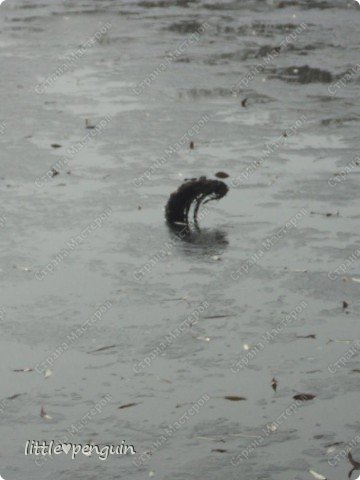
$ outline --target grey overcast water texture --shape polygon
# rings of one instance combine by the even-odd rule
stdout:
[[[106,0],[42,1],[8,0],[0,6],[0,140],[1,154],[0,211],[1,347],[0,474],[5,480],[120,479],[260,479],[311,479],[310,469],[330,479],[346,479],[351,466],[344,456],[350,445],[355,459],[360,460],[359,374],[360,252],[359,66],[359,6],[355,1],[325,0],[244,1],[208,0]],[[183,241],[177,240],[164,223],[164,207],[170,193],[187,177],[212,176],[220,170],[228,173],[229,194],[218,203],[209,203],[201,218],[202,231]],[[79,455],[74,461],[66,454],[45,460],[23,455],[26,440],[135,445],[136,456],[112,456],[106,461]],[[317,395],[314,400],[294,403],[293,396],[302,392]],[[246,397],[246,401],[229,401],[224,396]],[[51,419],[39,416],[42,405]],[[272,377],[278,381],[276,393],[271,388]],[[25,368],[35,369],[30,372],[13,372]]]

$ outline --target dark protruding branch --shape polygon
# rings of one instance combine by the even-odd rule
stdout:
[[[185,181],[176,191],[171,194],[167,204],[165,214],[168,224],[173,225],[180,224],[185,225],[189,225],[189,214],[192,204],[194,204],[194,222],[197,226],[197,216],[201,204],[206,203],[212,200],[218,200],[225,196],[229,190],[227,185],[223,182],[219,180],[212,180],[205,177],[200,177],[199,179],[195,178]]]

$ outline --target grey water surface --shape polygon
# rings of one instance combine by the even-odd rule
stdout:
[[[0,474],[5,480],[106,479],[311,479],[310,469],[331,480],[346,479],[351,466],[346,457],[348,450],[360,461],[359,430],[360,202],[359,115],[359,4],[349,0],[65,0],[8,0],[0,6],[0,146],[1,150],[0,201],[0,349]],[[219,170],[228,173],[229,193],[222,201],[207,204],[200,232],[180,242],[163,222],[166,199],[187,177],[212,176]],[[43,459],[23,454],[26,440],[104,445],[133,444],[137,455],[111,456],[105,461],[79,454],[74,461],[66,454]],[[315,395],[313,401],[295,401],[292,396],[303,393]],[[225,396],[246,397],[243,401],[226,400]],[[273,378],[278,382],[276,392],[270,387]]]

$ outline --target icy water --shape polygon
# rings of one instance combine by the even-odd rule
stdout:
[[[355,459],[360,460],[358,403],[359,373],[360,252],[359,233],[360,162],[358,152],[360,118],[358,55],[360,8],[355,1],[118,0],[35,1],[7,0],[0,8],[1,271],[1,332],[0,475],[9,480],[126,478],[131,479],[311,479],[310,469],[330,479],[345,479],[352,466],[345,456],[350,448]],[[179,242],[164,223],[164,206],[170,193],[187,177],[211,176],[220,170],[228,173],[229,194],[218,203],[209,203],[202,216],[202,232]],[[106,445],[133,444],[137,455],[111,456],[105,461],[81,455],[72,460],[69,455],[42,458],[24,455],[26,440]],[[316,396],[311,401],[294,400],[292,396],[304,393]]]

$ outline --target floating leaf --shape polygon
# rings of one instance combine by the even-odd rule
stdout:
[[[111,345],[109,346],[105,346],[97,349],[90,352],[88,353],[95,353],[104,351],[117,347],[117,345]]]
[[[225,396],[224,399],[231,401],[242,401],[247,400],[246,397],[236,396]]]
[[[132,407],[138,405],[138,403],[128,403],[130,404],[126,404],[118,407],[118,409],[124,409]]]
[[[86,452],[83,451],[82,453],[87,456],[90,457],[91,457],[92,453],[91,449],[90,451],[86,451]],[[90,444],[93,445],[95,444]]]
[[[91,124],[89,119],[85,119],[85,128],[88,129],[95,129],[96,127],[96,126]]]
[[[16,269],[17,269],[24,272],[30,272],[32,271],[31,268],[23,266],[14,265],[13,268]]]
[[[271,385],[274,391],[278,390],[277,389],[278,382],[277,382],[275,378],[273,378],[271,382]]]
[[[342,340],[334,339],[336,340],[330,339],[329,339],[327,343],[342,343],[349,344],[353,342],[353,340]]]
[[[311,400],[315,398],[315,395],[311,394],[298,394],[293,396],[293,399],[303,401],[307,401]]]
[[[326,217],[330,217],[335,216],[339,217],[339,211],[335,212],[330,212],[326,213],[311,211],[310,214],[315,215],[321,215]]]
[[[228,178],[229,176],[230,175],[225,172],[221,171],[220,171],[216,173],[215,176],[216,177],[222,179]]]
[[[325,445],[326,448],[337,447],[335,446],[340,446],[344,445],[344,442],[333,442],[335,443]]]
[[[272,424],[267,424],[266,427],[267,427],[267,431],[271,433],[275,433],[278,429],[277,425],[274,423],[270,423]]]
[[[327,480],[327,478],[321,474],[320,474],[313,470],[309,470],[309,472],[315,479],[320,480]]]
[[[23,394],[15,394],[7,398],[9,400],[13,400],[17,398]]]
[[[224,453],[228,451],[225,449],[212,449],[211,452],[213,452]]]
[[[336,442],[334,443],[329,445],[325,445],[326,449],[326,454],[332,454],[338,450],[338,447],[342,447],[346,445],[345,444],[344,442]]]
[[[316,339],[316,335],[314,334],[310,334],[305,336],[297,335],[296,334],[296,338],[301,339]]]
[[[51,416],[47,414],[43,406],[41,407],[40,416],[46,420],[51,420],[52,418]]]
[[[195,338],[197,340],[205,342],[210,342],[211,340],[211,338],[210,337],[206,337],[198,336],[197,337],[193,336],[193,338]]]

